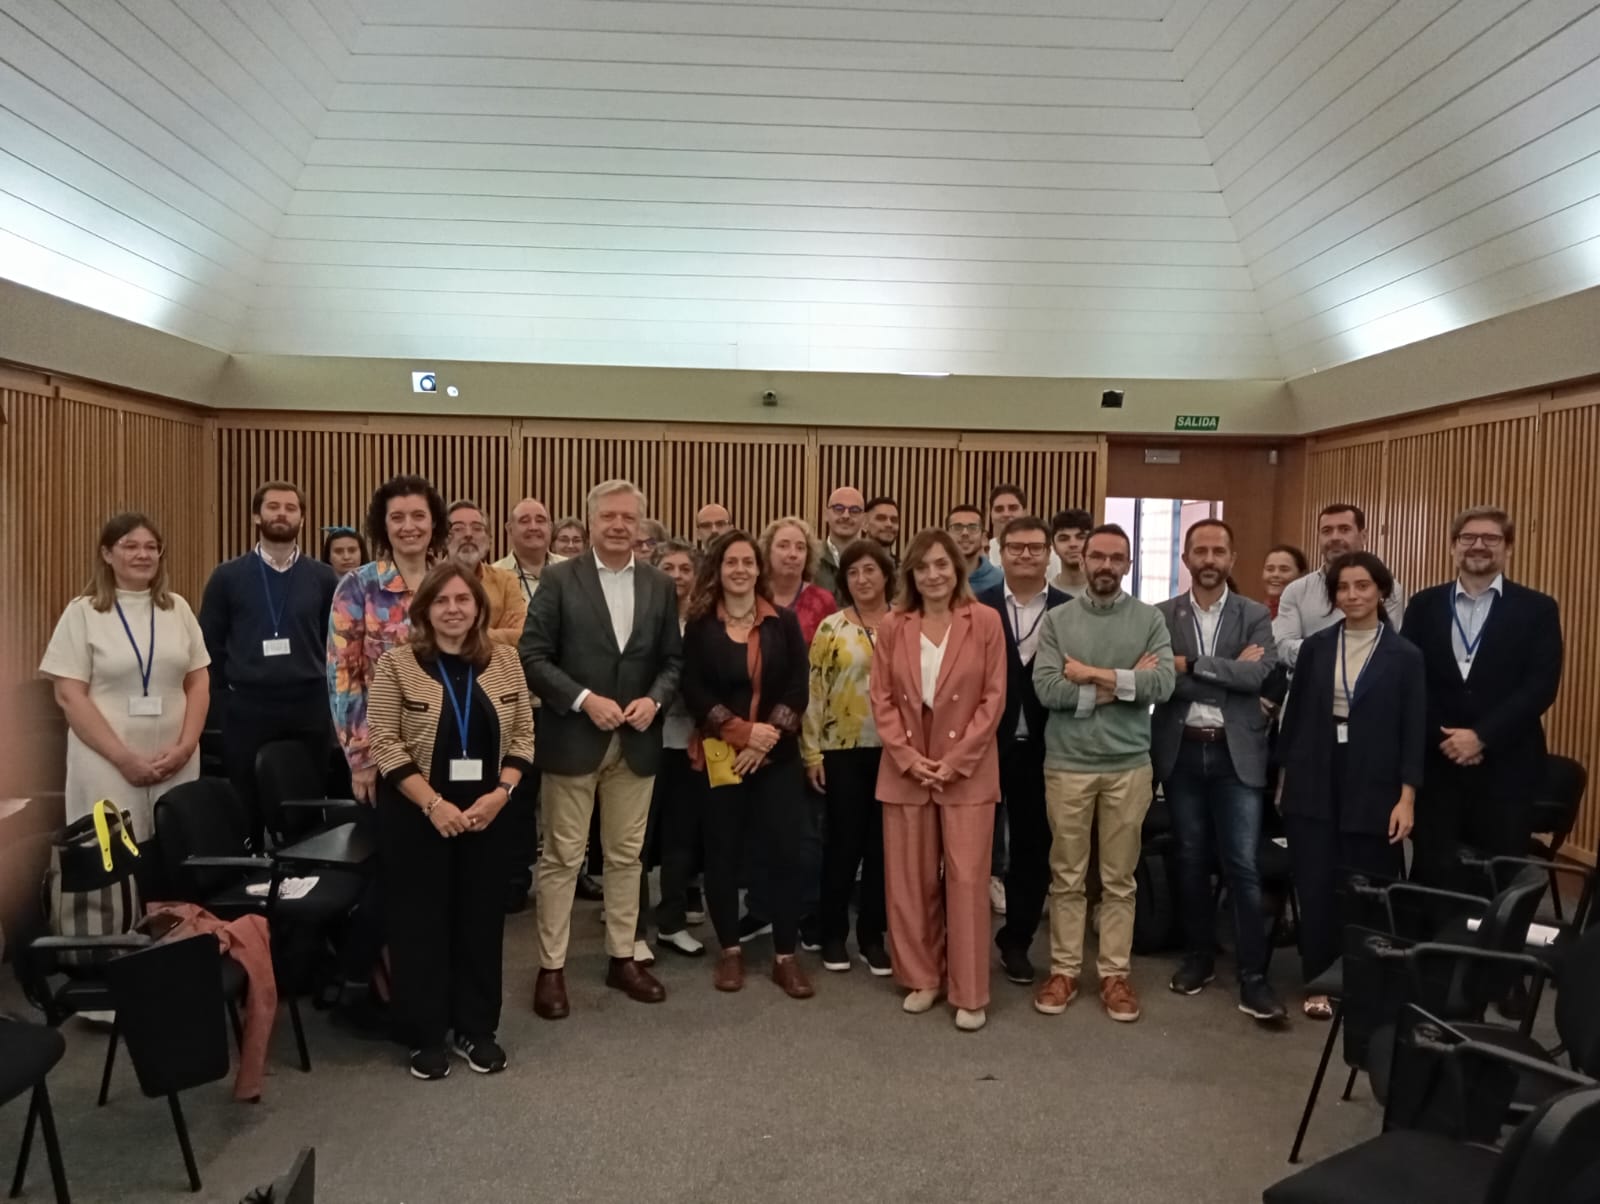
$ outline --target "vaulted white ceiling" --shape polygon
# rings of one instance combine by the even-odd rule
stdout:
[[[1302,376],[1600,283],[1600,0],[598,0],[0,0],[0,276],[227,351],[606,364],[1015,375],[1236,379]]]

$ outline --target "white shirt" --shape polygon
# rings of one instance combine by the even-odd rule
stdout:
[[[513,572],[517,577],[527,600],[531,603],[539,588],[540,576],[527,571],[513,553],[494,562],[494,566]],[[564,562],[568,557],[553,553],[547,553],[543,568],[548,569],[551,565]]]
[[[1192,589],[1189,597],[1200,656],[1215,656],[1217,636],[1229,592],[1225,585],[1222,593],[1210,609],[1203,608],[1195,598]],[[1193,701],[1185,718],[1185,726],[1201,728],[1222,728],[1225,723],[1223,711],[1217,706]],[[1192,673],[1193,662],[1189,666]]]
[[[1451,636],[1452,646],[1462,678],[1466,679],[1471,670],[1472,656],[1476,653],[1484,626],[1495,603],[1503,592],[1503,574],[1497,574],[1489,586],[1475,597],[1467,593],[1458,579],[1453,588],[1452,599],[1455,610]],[[1469,654],[1469,642],[1473,648]]]
[[[1290,583],[1280,596],[1278,614],[1272,626],[1280,660],[1292,669],[1304,639],[1341,621],[1344,616],[1327,599],[1324,570],[1318,569]],[[1406,593],[1397,579],[1392,594],[1384,606],[1394,630],[1398,631],[1403,621]]]
[[[1047,609],[1048,585],[1043,588],[1026,604],[1018,602],[1010,586],[1007,582],[1003,587],[1007,619],[1017,643],[1019,657],[1025,666],[1031,665],[1037,651],[1043,619]],[[1019,709],[1015,736],[1020,739],[1028,735],[1025,712]]]
[[[295,566],[300,554],[298,546],[294,546],[286,563],[281,565],[275,562],[267,553],[263,545],[258,541],[255,551],[267,566],[280,573],[286,573]]]
[[[930,709],[934,706],[937,683],[948,638],[947,632],[945,643],[936,644],[925,634],[921,636],[920,652],[923,702]]]
[[[610,618],[613,632],[619,652],[626,647],[634,625],[634,599],[635,559],[631,553],[627,564],[619,569],[610,569],[601,560],[596,550],[592,554]],[[574,712],[578,711],[592,691],[586,688],[578,695],[572,706]]]
[[[988,542],[987,557],[989,563],[998,567],[1003,567],[1001,556],[999,539],[997,535]],[[1053,580],[1062,572],[1062,564],[1052,545],[1049,556],[1046,576],[1047,580]]]

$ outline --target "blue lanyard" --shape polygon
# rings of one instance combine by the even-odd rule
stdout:
[[[1348,675],[1345,638],[1346,629],[1341,623],[1339,641],[1339,653],[1341,676],[1343,682],[1347,711],[1352,707],[1354,693]],[[1361,680],[1375,657],[1384,634],[1385,624],[1380,620],[1373,646],[1356,677],[1355,688],[1358,689]]]
[[[1486,612],[1475,637],[1469,640],[1464,626],[1461,621],[1457,599],[1460,595],[1453,592],[1451,599],[1452,618],[1465,650],[1467,660],[1471,660],[1482,640],[1489,616]],[[1488,609],[1492,610],[1494,602],[1493,590]],[[1469,600],[1475,602],[1469,595]]]
[[[464,698],[458,699],[450,680],[448,668],[440,661],[440,678],[457,721],[462,747],[462,757],[466,759],[468,747],[468,738],[474,670],[470,665],[467,674]]]
[[[150,631],[148,657],[141,655],[127,618],[119,601],[115,601],[115,607],[133,650],[141,675],[143,695],[148,696],[151,677],[153,669],[155,626],[155,605],[153,595],[150,600]]]
[[[273,637],[277,639],[280,633],[282,618],[292,585],[292,576],[298,566],[300,556],[296,555],[289,569],[280,574],[284,581],[284,587],[281,595],[275,604],[265,557],[258,548],[257,555],[272,629]]]

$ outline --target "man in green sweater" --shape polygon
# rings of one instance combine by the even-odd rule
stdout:
[[[1035,1008],[1043,1014],[1061,1014],[1076,995],[1082,966],[1086,911],[1085,882],[1094,825],[1098,819],[1101,882],[1098,970],[1103,1008],[1114,1021],[1133,1022],[1141,1015],[1139,1000],[1128,980],[1134,923],[1135,873],[1142,849],[1141,828],[1153,794],[1150,708],[1172,696],[1175,678],[1169,631],[1158,609],[1123,593],[1120,584],[1131,563],[1131,542],[1120,526],[1107,524],[1090,532],[1083,556],[1089,587],[1078,597],[1046,613],[1033,669],[1035,691],[1048,713],[1045,734],[1045,789],[1051,832],[1051,975],[1035,993]]]

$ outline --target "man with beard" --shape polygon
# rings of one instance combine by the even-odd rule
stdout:
[[[950,509],[946,521],[946,529],[955,542],[965,561],[968,573],[968,585],[974,595],[1001,584],[1004,576],[1000,568],[985,557],[984,526],[981,512],[975,505],[961,504]]]
[[[1527,854],[1530,830],[1526,801],[1543,781],[1546,749],[1541,717],[1557,697],[1563,665],[1563,645],[1558,605],[1553,598],[1505,579],[1504,572],[1514,541],[1514,526],[1506,511],[1482,506],[1458,513],[1450,529],[1456,580],[1420,591],[1407,606],[1401,633],[1424,654],[1429,751],[1416,808],[1415,844],[1418,876],[1436,886],[1462,886],[1455,850],[1465,844],[1484,856]]]
[[[1098,969],[1101,1003],[1109,1018],[1123,1023],[1138,1020],[1142,1009],[1129,980],[1134,921],[1135,873],[1142,851],[1141,827],[1152,798],[1150,707],[1169,698],[1175,685],[1171,643],[1161,612],[1122,591],[1121,582],[1131,563],[1131,543],[1121,527],[1110,524],[1093,529],[1085,546],[1088,591],[1046,613],[1031,676],[1039,701],[1048,712],[1045,730],[1045,798],[1051,833],[1051,973],[1035,993],[1034,1008],[1044,1014],[1060,1014],[1075,998],[1082,966],[1086,913],[1085,883],[1092,831],[1098,826],[1102,899],[1100,907]]]
[[[1267,607],[1231,591],[1227,584],[1235,562],[1233,529],[1220,519],[1204,519],[1187,530],[1182,557],[1193,581],[1189,592],[1157,605],[1170,633],[1176,677],[1172,698],[1156,707],[1152,721],[1152,762],[1156,780],[1163,782],[1177,841],[1186,955],[1168,985],[1175,994],[1196,995],[1214,978],[1215,912],[1210,883],[1213,850],[1228,889],[1233,913],[1240,1010],[1260,1021],[1280,1020],[1286,1012],[1266,982],[1267,945],[1262,913],[1258,855],[1267,764],[1266,726],[1259,704],[1260,689],[1277,661]]]
[[[489,604],[488,635],[491,641],[515,647],[521,637],[528,610],[528,598],[514,573],[488,562],[490,543],[489,529],[480,508],[472,500],[460,500],[451,504],[447,512],[448,551],[451,556],[473,571],[484,588]]]
[[[695,516],[695,534],[697,547],[704,551],[717,538],[732,527],[731,516],[727,508],[719,503],[712,502],[700,507]]]
[[[1301,644],[1305,638],[1339,622],[1343,616],[1329,601],[1324,576],[1326,566],[1345,553],[1365,550],[1366,515],[1358,506],[1343,502],[1326,505],[1318,516],[1318,540],[1324,564],[1286,587],[1280,596],[1278,614],[1272,625],[1279,659],[1292,671]],[[1390,627],[1399,629],[1405,609],[1405,594],[1397,579],[1392,594],[1384,604]]]
[[[840,552],[861,534],[865,510],[862,493],[854,487],[842,486],[835,489],[829,496],[824,517],[826,533],[814,578],[815,583],[837,594],[837,575]]]
[[[886,551],[898,569],[899,563],[899,539],[901,520],[900,510],[897,500],[885,495],[868,500],[866,507],[865,536],[874,540]]]
[[[264,827],[256,788],[255,758],[262,745],[283,739],[300,743],[320,773],[328,763],[333,735],[327,688],[325,653],[330,608],[339,577],[329,565],[301,553],[297,542],[305,520],[305,498],[298,486],[284,481],[268,481],[251,498],[258,543],[248,552],[215,568],[204,590],[198,619],[211,660],[212,695],[220,704],[224,764],[236,791],[249,808],[253,833],[259,841]]]

